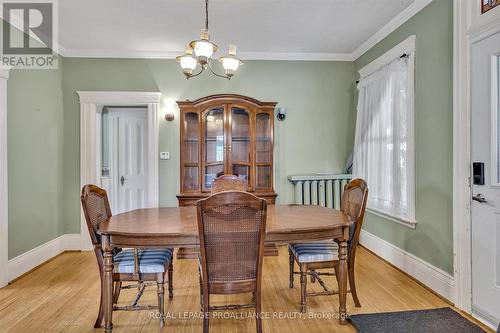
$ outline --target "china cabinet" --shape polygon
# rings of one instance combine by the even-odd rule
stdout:
[[[180,109],[180,182],[181,190],[178,198],[180,206],[193,205],[198,200],[210,195],[213,180],[223,174],[234,174],[246,181],[248,191],[266,200],[273,205],[277,196],[273,188],[273,116],[276,102],[261,102],[245,96],[228,94],[221,94],[204,97],[194,101],[183,101],[177,102]]]

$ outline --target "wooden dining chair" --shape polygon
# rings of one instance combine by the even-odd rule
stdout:
[[[212,186],[211,194],[219,193],[220,192],[232,190],[241,191],[246,191],[247,187],[246,181],[235,175],[228,174],[224,174],[214,179]]]
[[[294,274],[300,274],[301,292],[301,301],[300,312],[306,312],[306,302],[307,296],[332,295],[338,294],[338,291],[330,291],[320,276],[323,275],[335,275],[338,283],[338,270],[339,266],[338,253],[338,244],[332,240],[294,244],[289,244],[289,263],[290,267],[289,276],[289,287],[293,289],[294,283]],[[355,282],[355,256],[365,212],[368,193],[367,183],[361,179],[354,179],[345,185],[341,203],[341,209],[350,219],[353,223],[350,229],[350,233],[348,241],[348,256],[347,261],[349,286],[356,308],[361,306],[357,294]],[[323,292],[307,292],[307,276],[310,276],[313,283],[317,280],[323,289]],[[334,269],[335,273],[316,271],[320,269],[330,269]],[[300,272],[293,271],[295,262],[299,265]]]
[[[266,201],[246,192],[238,191],[228,191],[219,193],[197,202],[197,210],[200,245],[200,295],[203,314],[203,333],[209,333],[209,312],[216,310],[230,310],[242,308],[255,308],[257,332],[262,332],[261,307],[261,282],[263,254],[267,208]],[[216,294],[223,295],[252,293],[252,303],[217,306],[210,306],[210,295]]]
[[[172,263],[173,249],[168,248],[160,249],[116,249],[113,259],[114,265],[113,279],[114,283],[113,300],[113,310],[145,310],[158,309],[160,314],[160,326],[164,327],[164,290],[165,276],[168,272],[168,280],[169,298],[173,298],[173,267]],[[101,237],[98,232],[99,224],[110,219],[112,216],[106,191],[94,185],[85,185],[82,190],[81,199],[83,210],[94,249],[99,269],[101,284],[101,294],[98,318],[95,323],[94,328],[102,327],[104,312],[104,277],[103,252],[101,244]],[[146,287],[151,285],[157,285],[158,305],[139,305],[138,303]],[[137,288],[138,292],[131,305],[124,306],[116,306],[121,289],[130,289]],[[138,284],[122,286],[123,281],[134,281]]]

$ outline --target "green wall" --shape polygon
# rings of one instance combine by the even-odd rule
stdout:
[[[63,113],[62,100],[62,72],[60,67],[58,70],[21,70],[11,69],[7,86],[8,158],[9,247],[8,252],[9,260],[65,233],[62,217],[63,182],[62,177],[63,167],[62,140]],[[16,33],[13,38],[22,38],[23,34],[15,28]],[[0,19],[0,34],[3,23]]]
[[[63,213],[66,233],[78,233],[80,229],[79,219],[79,105],[76,90],[129,91],[158,91],[162,93],[161,113],[174,112],[177,116],[174,122],[160,121],[160,151],[171,151],[171,160],[160,161],[160,206],[177,206],[176,196],[179,192],[179,119],[175,101],[196,98],[219,93],[237,93],[265,101],[276,101],[288,110],[287,119],[283,122],[276,121],[276,189],[279,195],[278,201],[284,203],[293,201],[293,186],[285,179],[289,174],[323,172],[337,172],[342,170],[353,143],[352,135],[348,132],[352,126],[352,94],[353,62],[263,61],[247,61],[230,82],[208,74],[189,80],[185,79],[177,63],[173,60],[119,59],[96,59],[64,58],[63,63],[64,136],[64,168],[63,172],[64,204]]]
[[[62,146],[62,109],[61,70],[11,70],[8,82],[8,178],[9,194],[9,258],[12,258],[64,234],[64,228],[62,222],[62,200],[63,196],[62,185]]]
[[[452,69],[453,59],[452,47],[453,35],[453,0],[436,0],[355,61],[355,74],[360,69],[411,35],[416,35],[416,91],[415,125],[416,145],[416,218],[418,223],[415,231],[409,228],[368,213],[363,227],[368,231],[436,266],[451,274],[453,270],[452,205],[452,87],[453,73]],[[357,99],[355,93],[353,100]]]

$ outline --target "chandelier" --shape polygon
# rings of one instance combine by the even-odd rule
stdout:
[[[185,54],[176,57],[187,79],[198,76],[206,70],[210,70],[210,72],[218,77],[229,79],[233,76],[238,68],[243,62],[236,57],[236,46],[232,45],[229,45],[228,55],[219,58],[219,62],[221,63],[224,70],[224,74],[218,74],[212,67],[213,54],[218,51],[218,46],[211,42],[210,39],[208,19],[208,4],[209,0],[205,0],[205,28],[201,30],[201,38],[198,40],[191,41],[186,48]],[[193,74],[193,72],[198,66],[200,65],[197,73]]]

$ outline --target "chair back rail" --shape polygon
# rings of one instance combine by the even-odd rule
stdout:
[[[247,189],[246,181],[242,179],[235,175],[228,174],[224,174],[214,179],[212,186],[211,194],[215,194],[220,192],[233,190],[236,191],[246,191]]]
[[[358,246],[361,229],[364,219],[368,195],[368,188],[366,182],[362,179],[354,179],[345,185],[342,198],[341,209],[351,220],[353,224],[350,229],[349,242],[349,249],[350,247],[349,256],[350,258],[354,257],[357,245]]]
[[[101,222],[109,220],[112,216],[108,198],[106,191],[94,185],[86,185],[82,188],[81,201],[83,210],[89,233],[94,247],[101,247],[101,238],[97,231]]]

